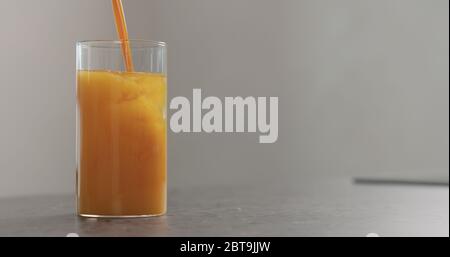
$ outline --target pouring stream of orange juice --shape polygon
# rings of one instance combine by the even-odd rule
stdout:
[[[122,51],[125,65],[126,71],[131,72],[134,70],[133,65],[132,56],[129,43],[129,39],[127,29],[124,12],[123,9],[122,1],[120,0],[112,0],[113,11],[115,18],[116,25],[117,31],[119,38],[122,43]]]

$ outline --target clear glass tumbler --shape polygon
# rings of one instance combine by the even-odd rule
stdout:
[[[166,113],[167,82],[166,75],[166,44],[161,42],[138,40],[129,40],[134,67],[132,72],[125,71],[120,41],[83,41],[77,43],[77,121],[76,126],[77,140],[77,211],[79,215],[87,217],[141,217],[161,215],[166,212],[167,164]]]

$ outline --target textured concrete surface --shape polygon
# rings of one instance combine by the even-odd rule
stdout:
[[[449,187],[387,186],[354,185],[348,177],[341,179],[312,179],[294,186],[283,186],[275,182],[258,186],[235,186],[174,188],[169,191],[169,211],[166,216],[141,219],[90,219],[80,218],[75,215],[75,201],[73,196],[67,195],[38,196],[11,198],[0,198],[0,236],[65,236],[70,233],[76,233],[80,236],[365,236],[370,233],[375,233],[381,236],[449,236]]]

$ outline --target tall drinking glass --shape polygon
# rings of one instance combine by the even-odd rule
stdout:
[[[166,212],[167,157],[166,126],[166,97],[167,93],[166,74],[166,45],[161,42],[138,40],[129,40],[134,66],[133,72],[126,72],[121,49],[122,41],[83,41],[77,43],[77,121],[76,126],[77,140],[77,210],[79,215],[87,217],[136,217],[161,215]]]

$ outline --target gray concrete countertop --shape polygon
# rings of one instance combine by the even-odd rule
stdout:
[[[188,188],[175,188],[169,190],[169,210],[167,216],[139,219],[107,219],[79,218],[74,213],[75,197],[68,195],[58,195],[5,198],[0,198],[0,236],[65,236],[70,233],[76,233],[81,236],[365,236],[370,233],[376,233],[381,236],[449,236],[449,187],[354,185],[349,178],[342,179],[320,179],[285,187],[273,184],[266,184],[258,186],[203,186]]]

